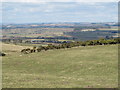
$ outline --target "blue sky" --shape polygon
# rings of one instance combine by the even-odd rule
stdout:
[[[118,16],[118,3],[116,2],[81,2],[45,2],[33,3],[11,2],[3,2],[2,5],[2,20],[0,20],[1,21],[4,23],[30,23],[53,22],[117,22]]]

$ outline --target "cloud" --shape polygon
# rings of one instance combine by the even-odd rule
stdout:
[[[119,2],[119,0],[73,0],[76,2]]]
[[[43,3],[46,2],[46,1],[43,0],[1,0],[2,2],[43,2]],[[48,0],[47,0],[48,1]]]
[[[100,21],[117,21],[117,2],[108,2],[110,3],[104,2],[105,3],[91,2],[88,3],[84,2],[54,2],[36,3],[20,3],[16,2],[12,3],[8,2],[4,2],[3,5],[3,9],[2,7],[3,13],[3,17],[5,21],[5,22],[9,22],[9,23],[13,22],[18,23],[31,22],[29,23],[38,22],[49,22],[70,21],[68,22],[75,21],[80,22],[85,21],[85,22],[89,21],[93,22]]]
[[[44,2],[42,3],[47,2],[119,2],[119,0],[0,0],[3,2]]]

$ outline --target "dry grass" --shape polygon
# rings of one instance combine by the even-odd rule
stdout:
[[[108,45],[104,46],[96,46],[82,47],[67,49],[45,51],[47,52],[43,51],[39,53],[35,53],[24,55],[25,54],[20,54],[20,52],[9,52],[10,55],[3,57],[3,84],[3,88],[91,88],[89,87],[98,88],[113,88],[117,87],[118,83],[118,49],[117,45]],[[4,49],[11,50],[11,49],[18,50],[22,48],[21,46],[8,45],[4,44],[7,48],[6,49],[4,45]]]
[[[11,44],[0,43],[2,46],[2,50],[6,52],[7,51],[19,51],[26,48],[33,48],[29,46],[23,46]]]

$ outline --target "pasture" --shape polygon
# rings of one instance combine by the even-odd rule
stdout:
[[[67,49],[54,50],[42,51],[38,53],[24,54],[20,54],[20,50],[27,47],[28,46],[23,46],[7,44],[3,44],[3,51],[7,54],[6,56],[2,58],[2,87],[5,88],[114,88],[118,87],[118,45],[89,46],[83,47],[78,47]]]

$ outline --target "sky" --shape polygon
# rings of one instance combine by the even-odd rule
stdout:
[[[2,11],[0,12],[2,16],[2,21],[0,18],[0,23],[40,23],[57,22],[117,22],[118,18],[118,2],[2,2]]]

